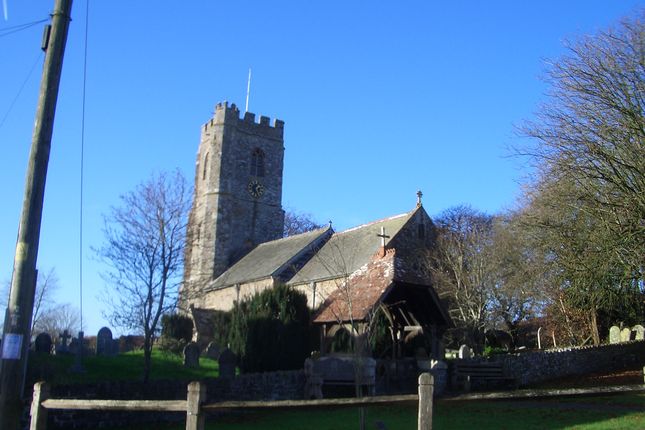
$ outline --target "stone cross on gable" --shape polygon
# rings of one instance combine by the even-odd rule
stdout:
[[[385,246],[385,240],[386,238],[390,238],[391,237],[385,234],[385,229],[382,225],[381,228],[381,233],[376,235],[381,238],[381,247],[384,248]]]
[[[423,194],[421,190],[418,190],[417,193],[417,206],[421,206],[422,204],[422,198]]]

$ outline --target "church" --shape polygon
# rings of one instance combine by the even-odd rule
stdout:
[[[254,114],[246,112],[241,116],[236,104],[217,103],[214,116],[202,128],[195,169],[194,199],[189,218],[183,287],[180,293],[180,308],[189,313],[194,320],[197,342],[208,342],[213,329],[209,315],[216,311],[228,311],[239,301],[278,284],[286,284],[305,294],[313,314],[313,323],[320,328],[321,352],[326,353],[333,337],[352,326],[361,335],[377,311],[382,311],[387,319],[392,339],[392,356],[404,355],[406,343],[420,335],[426,338],[431,358],[440,356],[442,334],[452,323],[434,288],[427,261],[435,243],[435,227],[422,205],[422,194],[418,191],[416,203],[410,211],[336,233],[331,226],[283,238],[284,212],[282,208],[282,191],[284,144],[283,138],[284,122],[261,116],[257,122]]]

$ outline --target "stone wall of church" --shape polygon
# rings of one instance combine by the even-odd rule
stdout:
[[[232,309],[235,301],[242,301],[258,293],[274,286],[274,282],[272,278],[266,278],[260,280],[227,287],[208,292],[199,302],[195,302],[197,307],[222,311],[228,311]]]
[[[319,308],[330,295],[334,291],[343,283],[344,279],[342,278],[338,278],[329,280],[307,283],[292,285],[296,290],[301,292],[307,296],[307,304],[310,309],[315,310]]]

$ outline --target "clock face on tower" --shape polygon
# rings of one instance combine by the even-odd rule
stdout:
[[[252,197],[256,199],[260,198],[263,194],[265,190],[265,189],[264,185],[257,180],[251,180],[248,185],[247,189],[249,193]]]

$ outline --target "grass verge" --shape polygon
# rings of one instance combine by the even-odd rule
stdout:
[[[69,370],[74,363],[75,357],[68,355],[48,356],[50,355],[36,354],[30,355],[29,362],[29,378],[34,381],[39,380],[45,380],[55,385],[105,382],[103,381],[141,380],[143,373],[143,365],[144,359],[142,351],[135,351],[111,357],[101,356],[85,356],[82,363],[86,372],[80,373],[74,373]],[[218,377],[218,363],[214,360],[206,358],[200,358],[200,368],[194,369],[184,367],[181,356],[153,350],[151,365],[151,379],[164,379],[195,380]]]

